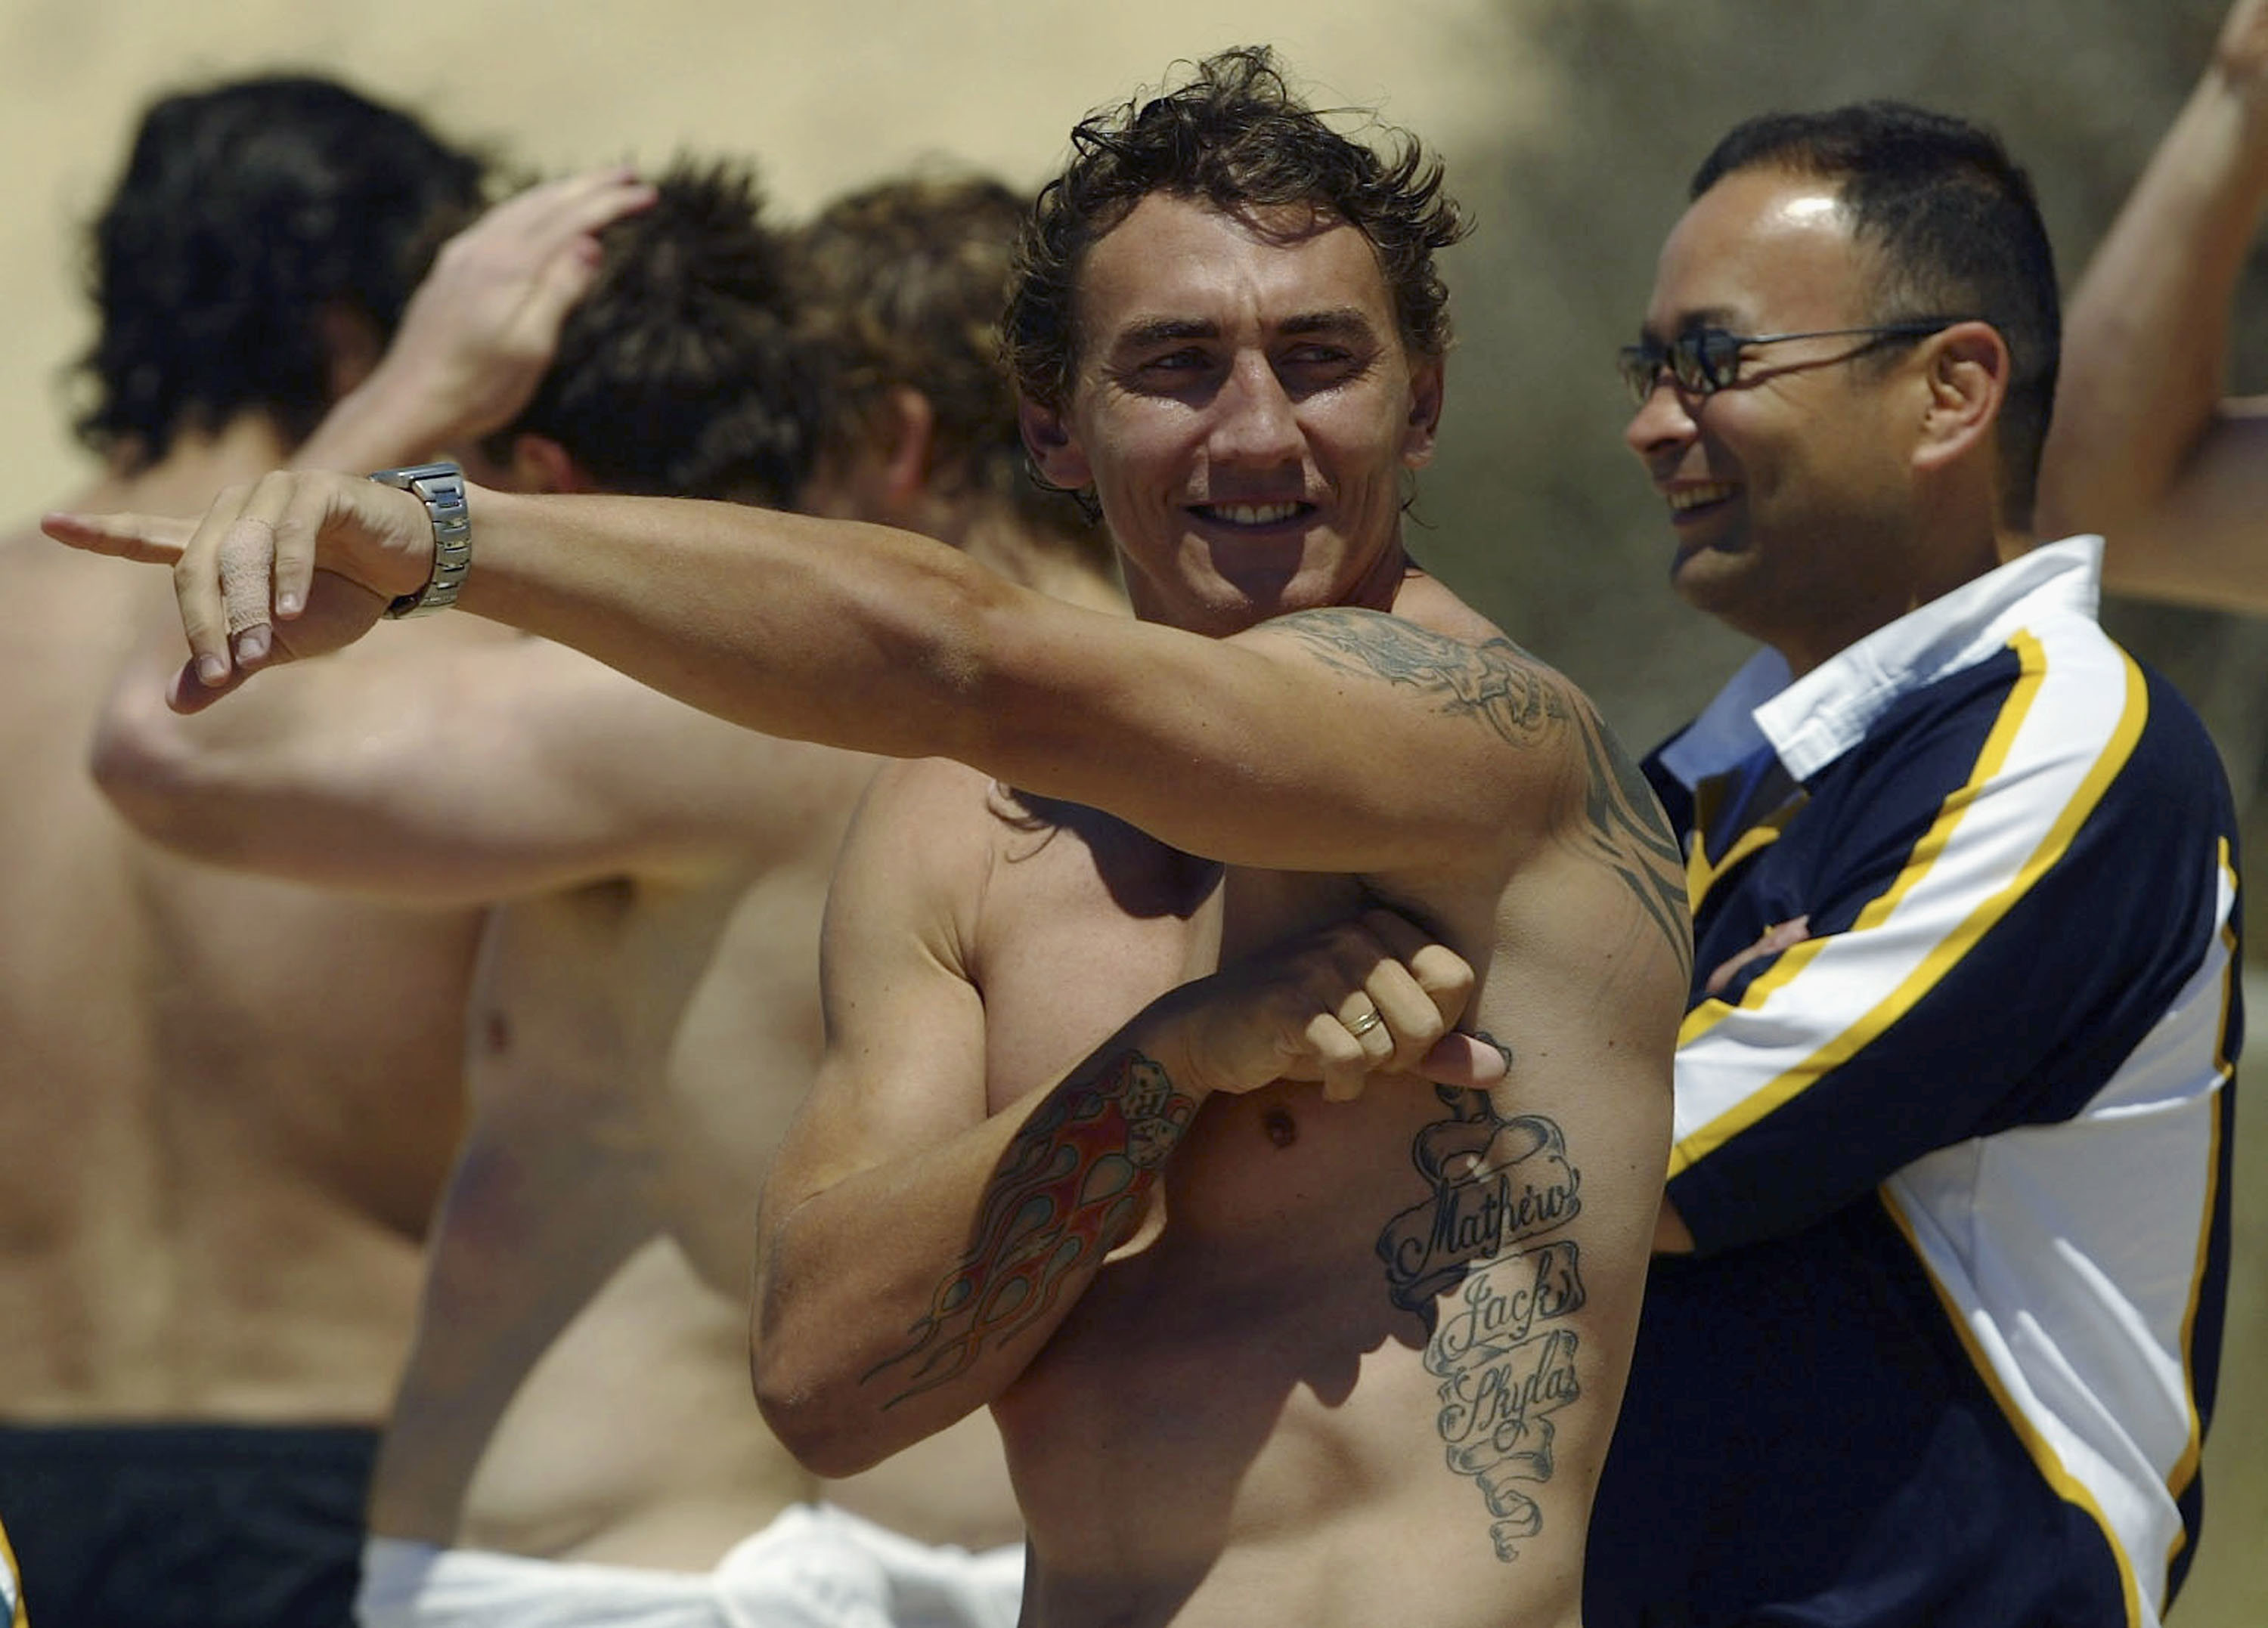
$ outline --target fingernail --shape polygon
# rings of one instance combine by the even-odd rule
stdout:
[[[239,664],[248,664],[264,659],[269,650],[270,634],[267,627],[257,627],[240,634],[235,642],[235,655]]]
[[[277,595],[276,608],[279,614],[288,616],[297,615],[301,608],[301,601],[298,593],[287,591]]]
[[[196,670],[201,682],[208,686],[217,686],[225,680],[228,671],[227,664],[218,656],[208,654],[197,658]]]

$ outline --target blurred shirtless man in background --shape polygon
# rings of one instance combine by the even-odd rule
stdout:
[[[522,638],[375,671],[300,668],[244,710],[183,721],[162,708],[154,681],[119,693],[106,744],[107,783],[151,833],[202,856],[331,885],[494,906],[470,1025],[473,1117],[435,1236],[418,1338],[379,1470],[363,1619],[371,1624],[551,1623],[618,1612],[643,1621],[1013,1623],[1021,1552],[935,1551],[813,1502],[819,1485],[774,1439],[747,1395],[746,1308],[758,1184],[817,1063],[817,921],[836,846],[873,762],[846,752],[755,736],[692,710],[560,645]],[[605,260],[532,404],[478,456],[487,479],[525,490],[659,492],[777,502],[803,488],[817,504],[921,526],[1054,590],[1110,603],[1096,542],[1047,517],[1021,477],[1012,395],[992,342],[1018,202],[981,183],[916,183],[848,199],[809,232],[809,331],[793,334],[787,246],[761,226],[746,178],[677,173],[659,182],[657,202],[602,233]],[[450,312],[512,311],[510,289],[583,252],[572,216],[539,193],[497,212],[438,272],[459,286],[420,303],[371,393],[414,399],[419,377],[448,376]],[[992,1434],[980,1426],[844,1492],[857,1505],[932,1536],[997,1544],[1020,1536]]]
[[[420,1239],[460,1121],[460,1037],[478,917],[225,875],[163,854],[137,839],[105,805],[85,769],[88,744],[112,681],[150,646],[178,650],[177,622],[161,583],[89,568],[28,532],[0,543],[0,655],[18,675],[0,700],[0,916],[9,935],[0,963],[0,1500],[37,1619],[48,1624],[321,1624],[344,1621],[353,1588],[372,1457],[412,1323]],[[81,501],[180,511],[292,455],[329,405],[371,368],[417,280],[416,252],[478,207],[482,166],[401,114],[322,80],[272,77],[166,98],[149,110],[120,183],[93,227],[89,263],[100,331],[83,365],[93,398],[77,427],[107,468]],[[465,634],[419,629],[427,649]]]

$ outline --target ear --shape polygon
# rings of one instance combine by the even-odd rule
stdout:
[[[1023,397],[1019,402],[1019,422],[1027,451],[1042,477],[1052,486],[1069,491],[1082,491],[1094,484],[1093,470],[1060,407],[1048,407]]]
[[[1919,357],[1923,397],[1919,433],[1912,457],[1917,470],[1940,470],[1976,454],[1980,446],[1988,446],[2010,385],[2012,361],[2005,341],[1996,328],[1980,320],[1955,324],[1925,341]]]
[[[1445,365],[1442,358],[1435,357],[1418,362],[1411,377],[1409,414],[1405,424],[1403,458],[1407,468],[1418,469],[1432,462],[1443,403]]]
[[[892,512],[910,512],[917,500],[924,494],[932,473],[936,429],[934,407],[925,396],[909,385],[892,385],[884,400],[883,457],[880,467],[881,497]]]
[[[560,444],[550,437],[524,432],[513,438],[508,466],[512,488],[517,492],[541,494],[585,493],[598,490],[598,484]]]

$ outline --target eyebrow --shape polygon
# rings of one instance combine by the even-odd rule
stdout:
[[[1299,314],[1287,319],[1278,326],[1278,332],[1287,334],[1339,334],[1366,337],[1373,334],[1374,329],[1368,315],[1358,307],[1342,306]]]
[[[1682,313],[1675,331],[1680,335],[1705,328],[1726,328],[1737,331],[1742,325],[1735,313],[1724,307],[1702,307]],[[1642,322],[1638,330],[1640,343],[1665,343],[1661,333],[1649,322]]]
[[[1212,321],[1198,319],[1160,318],[1139,320],[1121,330],[1114,338],[1112,350],[1140,349],[1152,345],[1219,338],[1220,327]],[[1275,332],[1281,335],[1341,335],[1370,337],[1376,332],[1368,315],[1358,307],[1342,306],[1297,313],[1276,324]]]
[[[1112,349],[1116,350],[1145,348],[1182,341],[1218,338],[1219,331],[1217,324],[1201,319],[1159,318],[1138,321],[1124,328],[1113,337]]]

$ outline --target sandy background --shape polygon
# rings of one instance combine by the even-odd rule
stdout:
[[[1142,0],[1130,5],[993,0],[924,5],[868,0],[763,6],[722,0],[653,0],[637,8],[512,0],[351,6],[332,0],[239,0],[225,8],[131,0],[0,0],[0,147],[11,158],[0,197],[0,515],[26,515],[66,495],[88,468],[61,429],[59,375],[91,334],[77,290],[77,231],[110,183],[137,109],[154,91],[254,69],[318,68],[412,106],[451,136],[496,143],[546,171],[628,158],[659,163],[681,146],[756,154],[781,208],[799,215],[841,189],[932,155],[952,156],[1031,185],[1051,171],[1072,119],[1160,77],[1170,62],[1236,42],[1272,40],[1322,96],[1378,106],[1486,177],[1484,198],[1521,187],[1530,149],[1546,185],[1639,216],[1621,236],[1560,233],[1532,246],[1567,264],[1567,292],[1482,321],[1500,267],[1534,259],[1531,245],[1502,240],[1517,208],[1482,209],[1483,238],[1450,263],[1469,339],[1456,370],[1442,467],[1427,498],[1453,534],[1473,511],[1499,512],[1502,482],[1528,480],[1509,397],[1580,428],[1618,410],[1605,364],[1622,328],[1572,334],[1599,374],[1565,400],[1537,363],[1541,333],[1564,340],[1585,298],[1634,314],[1650,274],[1652,245],[1674,213],[1679,175],[1587,158],[1595,114],[1573,79],[1598,54],[1566,48],[1585,0],[1409,0],[1392,7],[1340,0]],[[2175,1628],[2258,1628],[2268,1622],[2268,1115],[2247,1113],[2239,1149],[2239,1255],[2220,1416],[2207,1456],[2207,1535]],[[1562,649],[1599,590],[1556,599],[1550,559],[1495,550],[1465,554],[1476,598],[1590,686],[1629,737],[1645,741],[1697,704],[1739,652],[1652,596],[1615,640],[1615,659]],[[1879,92],[1925,98],[1958,78],[1962,53],[1933,43],[1929,10],[1961,16],[1958,6],[1920,4],[1902,36],[1882,12],[1748,11],[1821,40],[1837,76],[1786,74],[1814,99]],[[1697,119],[1673,144],[1690,162],[1727,115],[1675,94],[1681,74],[1738,95],[1754,75],[1759,100],[1774,99],[1766,29],[1739,27],[1729,71],[1677,45],[1637,77],[1664,92],[1611,99],[1640,119]],[[2091,107],[2134,66],[2105,36],[2088,53],[2088,24],[2153,26],[2158,0],[2069,1],[2055,51],[2035,55],[2029,71],[2072,79]],[[2154,136],[2179,79],[2159,75],[2158,104],[2097,123],[2105,152],[2082,178],[2041,174],[2053,221],[2065,180],[2113,199]],[[2185,78],[2217,3],[2183,0],[2191,33],[2170,47]],[[1637,20],[1675,13],[1639,0],[1618,0]],[[2068,271],[2089,244],[2065,238]]]
[[[1483,6],[1438,0],[1384,8],[1248,0],[1226,4],[1154,0],[1129,4],[987,2],[934,6],[870,0],[773,5],[666,0],[634,7],[522,0],[350,5],[333,0],[238,0],[225,8],[136,0],[0,0],[0,150],[11,155],[0,221],[0,304],[8,332],[0,379],[0,513],[49,502],[76,468],[55,407],[55,376],[91,333],[77,297],[71,234],[111,184],[130,122],[153,88],[258,69],[301,66],[344,74],[373,93],[407,103],[449,135],[497,143],[547,170],[631,158],[659,164],[679,147],[757,154],[777,202],[800,214],[842,189],[931,155],[949,155],[1033,186],[1049,174],[1077,115],[1160,78],[1171,61],[1247,40],[1275,40],[1325,94],[1385,110],[1447,145],[1520,118],[1527,96],[1510,24]]]

